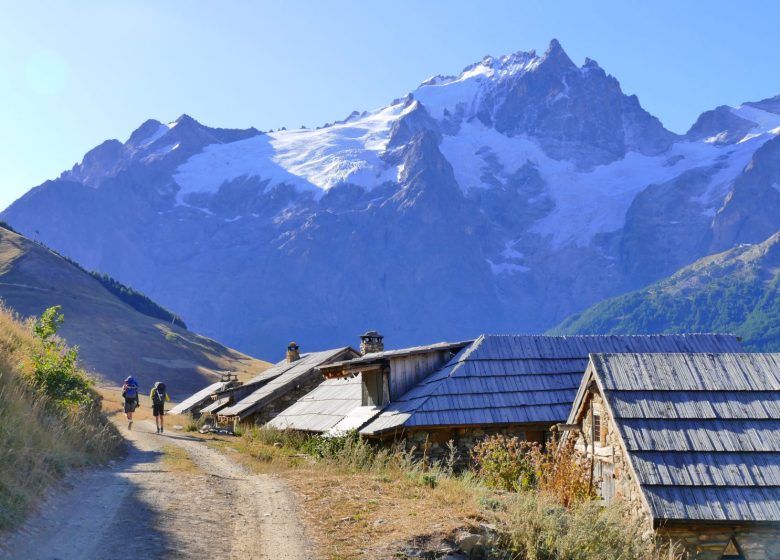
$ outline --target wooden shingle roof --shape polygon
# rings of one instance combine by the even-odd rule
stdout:
[[[166,413],[174,415],[177,414],[184,414],[190,411],[191,409],[200,405],[207,401],[210,401],[213,394],[224,389],[224,388],[230,384],[226,382],[216,382],[195,393],[174,407]]]
[[[314,432],[326,432],[332,429],[357,408],[361,408],[362,390],[362,376],[358,376],[341,379],[329,379],[324,381],[316,388],[301,398],[270,421],[267,425],[280,429],[291,429]]]
[[[220,411],[219,416],[224,417],[237,417],[242,420],[250,416],[274,400],[292,390],[306,379],[314,375],[316,368],[348,352],[357,353],[348,346],[330,350],[302,354],[299,359],[293,362],[281,361],[249,382],[260,386],[256,390],[236,403]]]
[[[591,358],[591,368],[600,391],[604,396],[654,518],[666,522],[683,521],[780,522],[780,354],[594,354]]]
[[[579,336],[511,335],[483,335],[461,351],[441,369],[426,378],[396,401],[389,405],[359,432],[368,435],[376,435],[399,429],[445,426],[520,424],[552,424],[566,420],[588,363],[588,355],[592,352],[738,352],[743,350],[736,337],[728,335],[692,334],[688,335],[649,335],[631,336],[609,335]]]

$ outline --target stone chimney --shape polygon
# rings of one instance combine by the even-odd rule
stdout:
[[[287,348],[286,358],[288,363],[291,363],[300,359],[299,346],[295,342],[291,342]]]
[[[383,335],[382,335],[376,331],[368,331],[360,336],[360,352],[364,355],[369,353],[380,352],[384,351]]]

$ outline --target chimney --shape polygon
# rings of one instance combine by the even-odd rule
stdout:
[[[380,352],[384,351],[383,335],[382,335],[376,331],[368,331],[360,336],[360,352],[364,355],[369,353]]]
[[[299,346],[295,342],[291,342],[287,348],[286,358],[288,363],[291,363],[300,359]]]

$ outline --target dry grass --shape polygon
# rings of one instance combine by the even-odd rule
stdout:
[[[430,543],[443,540],[462,527],[474,525],[479,521],[491,520],[488,513],[479,506],[480,488],[465,485],[458,480],[444,479],[434,489],[400,473],[383,474],[344,472],[331,468],[324,469],[317,465],[307,465],[283,472],[283,477],[296,491],[301,499],[307,525],[318,546],[321,557],[331,559],[392,557],[409,543],[422,542]]]
[[[299,497],[308,533],[316,544],[319,558],[338,559],[397,557],[399,551],[416,542],[426,542],[426,548],[436,548],[436,543],[446,539],[459,529],[474,526],[481,522],[495,522],[498,514],[481,505],[492,491],[468,478],[434,475],[435,481],[433,485],[420,472],[389,466],[366,471],[325,461],[317,461],[291,447],[274,445],[246,437],[236,438],[209,436],[210,445],[220,449],[230,448],[239,452],[232,455],[256,472],[278,476],[286,481]]]
[[[198,472],[199,470],[197,466],[182,447],[174,445],[166,445],[161,448],[163,462],[170,470],[179,474],[186,474]]]
[[[514,493],[489,488],[471,472],[456,476],[443,466],[425,467],[407,454],[394,450],[373,450],[364,442],[348,438],[340,443],[316,438],[308,440],[299,435],[267,429],[253,429],[240,438],[210,437],[210,445],[233,451],[234,456],[257,472],[281,477],[297,492],[302,505],[302,513],[310,535],[317,546],[317,557],[330,559],[373,558],[403,558],[408,549],[437,557],[433,552],[452,544],[454,535],[464,529],[479,529],[480,522],[496,525],[498,541],[490,557],[517,560],[636,560],[681,559],[678,552],[669,550],[647,539],[646,527],[631,518],[620,503],[604,507],[584,496],[574,500],[562,500],[554,480],[571,475],[570,469],[561,470],[559,462],[549,463],[551,479],[536,488]]]
[[[114,454],[120,438],[114,428],[100,415],[96,398],[93,408],[65,411],[57,407],[48,399],[35,392],[26,380],[30,373],[32,351],[37,343],[27,326],[21,323],[5,308],[0,307],[0,529],[12,527],[22,521],[29,506],[47,485],[63,474],[67,469],[105,460]]]

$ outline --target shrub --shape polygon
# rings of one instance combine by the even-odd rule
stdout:
[[[513,491],[533,487],[535,483],[535,467],[531,460],[531,452],[539,445],[523,441],[516,437],[509,437],[502,435],[492,435],[477,443],[472,450],[472,457],[478,473],[488,486]]]
[[[509,523],[508,544],[517,557],[527,560],[657,560],[661,558],[677,559],[681,557],[678,551],[662,545],[649,536],[644,525],[630,515],[624,504],[617,502],[604,507],[595,501],[583,501],[569,508],[562,506],[555,497],[543,492],[522,492],[512,497],[508,505]]]
[[[540,444],[522,441],[515,437],[510,438],[502,435],[495,435],[487,438],[475,446],[472,454],[478,473],[489,486],[506,490],[517,491],[534,489],[546,493],[564,507],[593,497],[587,465],[583,464],[574,452],[574,441],[570,440],[563,448],[559,449],[555,440],[549,443],[546,451]]]
[[[37,342],[30,357],[32,365],[30,380],[35,389],[59,405],[65,408],[89,407],[93,403],[95,396],[91,390],[92,382],[77,365],[78,353],[77,348],[68,348],[56,335],[59,327],[64,321],[60,305],[47,309],[31,326]]]
[[[589,468],[574,451],[575,438],[569,438],[563,447],[558,448],[557,441],[553,440],[548,446],[549,451],[543,452],[538,446],[531,450],[531,461],[534,465],[537,489],[553,498],[561,505],[566,507],[596,497],[590,482]]]

